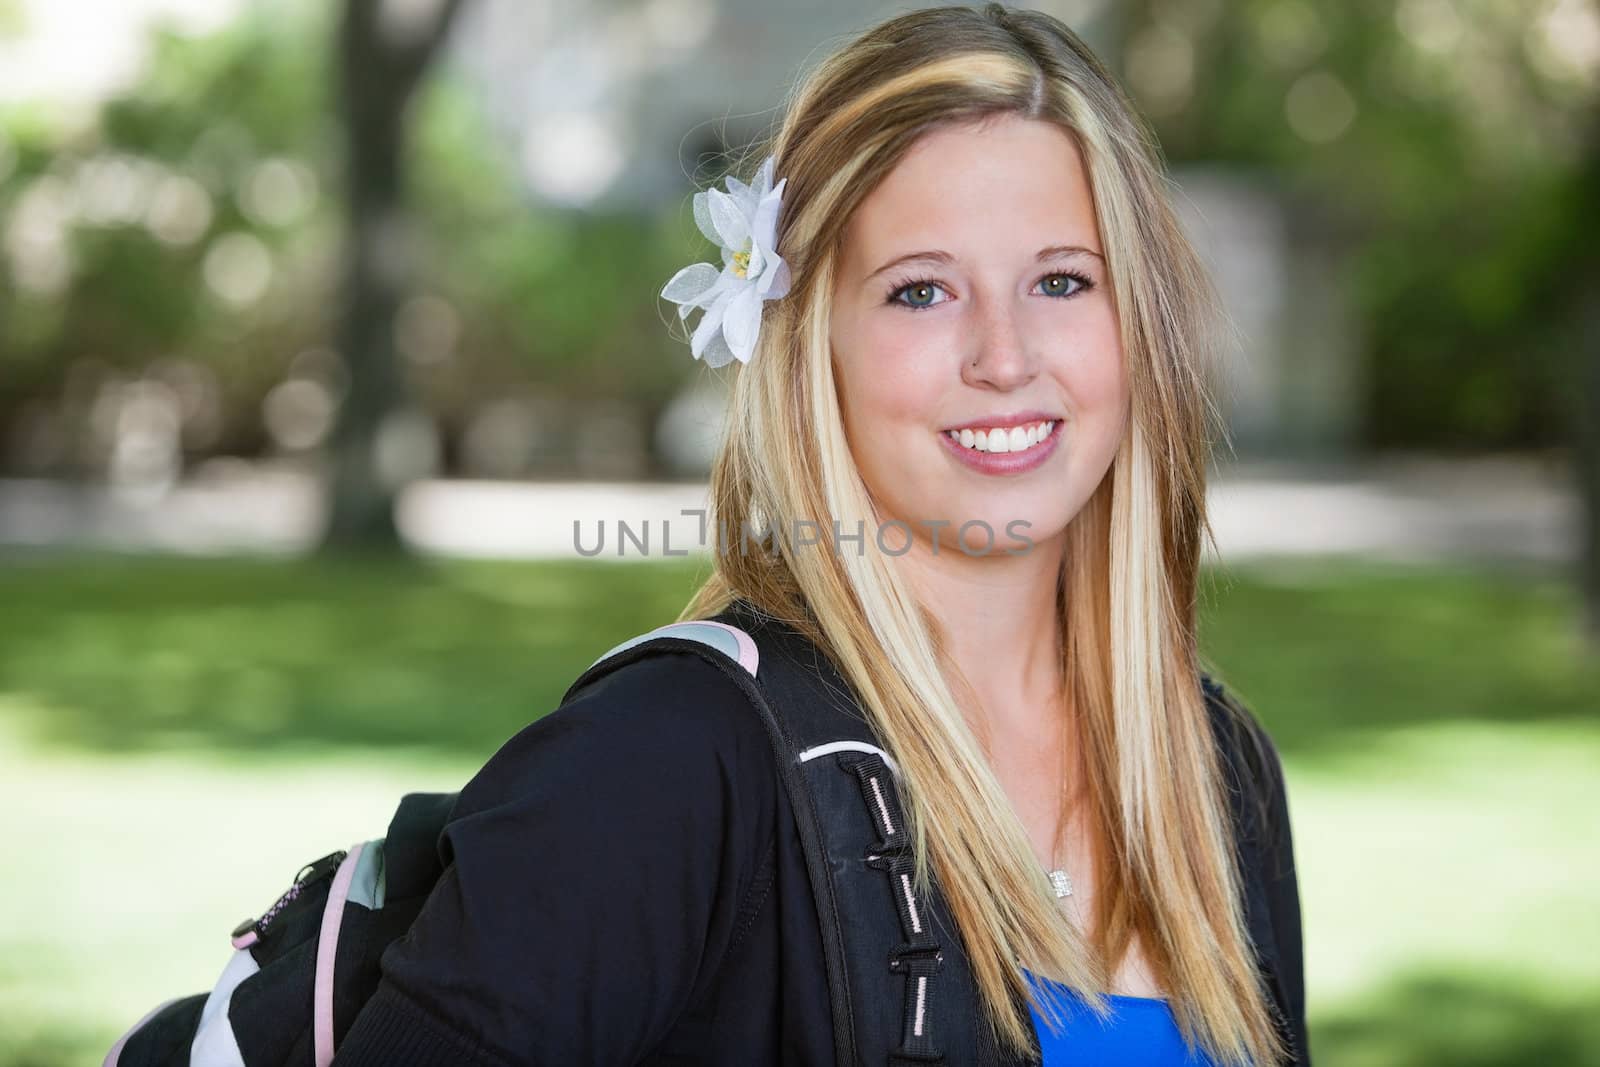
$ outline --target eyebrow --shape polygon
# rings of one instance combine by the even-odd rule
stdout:
[[[898,265],[914,261],[934,262],[948,265],[954,262],[955,256],[945,251],[936,249],[914,252],[899,256],[887,262],[866,276],[864,281],[868,281]],[[1104,260],[1101,254],[1083,246],[1075,245],[1053,245],[1040,249],[1034,260],[1039,263],[1062,256],[1085,255]]]

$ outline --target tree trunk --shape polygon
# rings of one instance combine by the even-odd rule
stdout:
[[[322,544],[324,550],[398,551],[402,548],[392,509],[400,487],[385,477],[378,464],[378,443],[385,421],[404,406],[407,390],[395,347],[395,317],[411,278],[414,256],[404,209],[406,128],[408,109],[421,78],[446,36],[461,0],[435,0],[431,10],[416,14],[415,6],[382,0],[345,0],[335,46],[337,90],[344,148],[346,219],[337,320],[337,345],[349,371],[349,385],[331,439],[331,475],[325,488],[327,517]]]
[[[1578,345],[1571,364],[1576,370],[1573,382],[1576,429],[1573,462],[1582,507],[1582,520],[1578,577],[1582,600],[1584,635],[1592,655],[1600,655],[1600,295],[1600,251],[1592,240],[1600,224],[1600,99],[1591,104],[1575,216],[1571,221],[1576,250],[1569,279],[1570,306],[1576,318],[1572,334]]]
[[[1578,479],[1582,508],[1579,577],[1582,598],[1584,633],[1591,654],[1600,655],[1600,300],[1594,295],[1600,292],[1600,268],[1591,252],[1587,269],[1581,272],[1587,297],[1580,297],[1576,335],[1580,346],[1575,361],[1579,373],[1577,382],[1578,432],[1574,450],[1574,470]],[[1600,211],[1593,211],[1594,224],[1600,224]],[[1595,194],[1600,195],[1600,182],[1592,182]]]

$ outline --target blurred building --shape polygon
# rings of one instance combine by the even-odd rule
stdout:
[[[518,156],[531,195],[553,203],[598,209],[621,207],[672,208],[722,173],[724,152],[738,150],[771,128],[793,80],[835,45],[863,28],[914,5],[823,0],[800,4],[753,0],[647,0],[631,4],[559,0],[534,5],[515,0],[479,0],[465,11],[453,41],[453,60],[477,86],[496,127]],[[1177,170],[1185,222],[1214,271],[1237,332],[1219,398],[1239,456],[1333,457],[1348,449],[1359,433],[1354,324],[1333,277],[1341,252],[1337,232],[1312,205],[1292,202],[1262,176],[1219,170]],[[676,469],[695,470],[708,456],[715,434],[684,414],[716,409],[697,382],[656,429],[658,452]],[[1115,6],[1100,0],[1060,0],[1030,5],[1061,17],[1117,68],[1122,39]]]
[[[894,13],[926,5],[838,0],[780,3],[770,0],[640,0],[636,2],[473,0],[464,11],[453,40],[453,58],[479,84],[493,121],[518,151],[531,190],[549,200],[583,207],[658,206],[681,199],[689,179],[715,176],[716,168],[696,174],[708,155],[747,144],[777,120],[788,86],[835,45]],[[1027,6],[1051,10],[1094,42],[1110,30],[1107,0],[1059,0]]]

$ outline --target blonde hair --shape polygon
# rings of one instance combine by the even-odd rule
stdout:
[[[768,305],[757,351],[732,381],[727,429],[711,474],[712,521],[726,529],[799,519],[873,529],[876,512],[847,445],[829,348],[829,301],[844,227],[857,206],[922,134],[937,126],[1007,114],[1054,123],[1075,138],[1088,172],[1116,305],[1132,403],[1129,428],[1105,478],[1070,525],[1059,584],[1066,705],[1078,718],[1090,827],[1100,845],[1095,914],[1088,941],[1063,915],[1024,830],[954,692],[944,635],[882,552],[831,552],[775,538],[768,553],[719,544],[711,573],[679,618],[705,618],[741,597],[801,630],[828,652],[854,686],[877,733],[900,766],[921,892],[933,871],[957,922],[996,1043],[1024,1056],[1031,1047],[1029,1002],[1056,1026],[1056,1008],[1030,990],[1018,966],[1077,988],[1102,1017],[1110,1007],[1101,994],[1138,934],[1187,1042],[1201,1044],[1220,1063],[1274,1063],[1284,1054],[1245,926],[1227,799],[1199,676],[1195,613],[1208,455],[1216,418],[1205,387],[1223,319],[1210,281],[1175,219],[1157,149],[1112,78],[1073,31],[1049,15],[991,5],[916,10],[874,26],[821,63],[791,92],[780,127],[754,157],[776,156],[775,176],[787,178],[777,246],[793,272],[789,295]]]

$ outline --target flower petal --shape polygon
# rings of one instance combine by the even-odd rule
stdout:
[[[760,193],[731,174],[726,177],[726,184],[728,192],[737,204],[742,214],[747,218],[752,216],[760,199]]]
[[[680,305],[679,310],[680,319],[686,319],[691,310],[698,308],[707,309],[726,292],[739,285],[744,284],[744,280],[735,275],[731,270],[725,269],[720,273],[712,286],[696,298],[693,302]],[[727,297],[731,299],[731,294]]]
[[[775,156],[768,156],[759,168],[752,184],[755,190],[763,197],[771,190],[775,165]]]
[[[763,300],[783,298],[790,291],[791,275],[789,265],[780,257],[774,257],[769,263],[768,268],[758,281],[758,292]]]
[[[722,332],[735,356],[743,362],[748,362],[753,352],[760,329],[762,313],[762,302],[755,285],[751,284],[741,288],[728,305],[722,319]]]
[[[683,305],[695,305],[715,287],[723,273],[711,263],[694,263],[678,271],[661,291],[660,296],[670,301]]]
[[[709,201],[709,210],[712,223],[720,236],[720,244],[737,252],[743,250],[750,237],[749,219],[740,211],[738,203],[728,194],[716,189],[707,190]]]
[[[710,339],[721,327],[726,310],[734,296],[733,291],[729,290],[720,294],[710,305],[700,319],[691,337],[691,352],[695,357],[699,357]]]
[[[703,191],[695,194],[693,198],[693,208],[694,216],[697,226],[705,237],[714,244],[721,244],[721,238],[716,230],[711,217],[707,193]]]
[[[781,202],[782,190],[788,178],[779,181],[778,187],[761,200],[753,216],[751,225],[752,245],[763,253],[763,258],[774,250],[777,226],[782,206]]]
[[[718,331],[709,338],[701,357],[709,367],[719,367],[733,361],[736,357],[728,345],[722,332]]]

